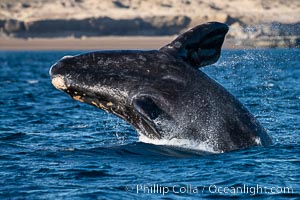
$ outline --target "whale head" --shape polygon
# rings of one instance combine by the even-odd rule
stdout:
[[[175,123],[173,112],[173,105],[179,96],[186,88],[190,80],[186,74],[187,70],[183,63],[178,63],[178,61],[168,54],[157,51],[98,51],[75,56],[65,56],[52,66],[49,73],[51,77],[52,83],[56,88],[65,92],[75,100],[87,103],[114,114],[130,123],[139,133],[153,139],[158,139],[162,138],[163,133],[170,132],[170,129]]]

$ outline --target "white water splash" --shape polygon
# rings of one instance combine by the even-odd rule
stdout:
[[[262,145],[261,140],[259,137],[256,137],[255,140],[256,144],[261,146]]]
[[[40,83],[39,82],[39,80],[27,80],[27,83],[32,84]]]
[[[217,151],[213,149],[212,145],[208,142],[204,142],[194,141],[186,139],[179,139],[175,138],[171,139],[151,139],[141,134],[139,136],[139,142],[150,143],[150,144],[159,145],[174,146],[189,149],[194,150],[198,150],[207,152],[212,153],[223,153],[223,151]]]

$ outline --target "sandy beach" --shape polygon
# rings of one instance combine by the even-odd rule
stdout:
[[[114,49],[155,49],[167,43],[173,39],[173,37],[102,37],[100,38],[88,38],[84,39],[66,38],[59,38],[47,39],[43,38],[27,39],[20,39],[14,38],[0,39],[0,49],[3,50],[81,50]]]
[[[99,37],[79,39],[73,38],[53,38],[49,39],[41,38],[28,39],[8,38],[0,38],[0,50],[105,50],[128,49],[157,49],[165,45],[177,37],[175,36],[166,36],[164,37]],[[236,46],[229,40],[224,42],[223,48],[229,49],[236,48],[245,48],[247,47]]]

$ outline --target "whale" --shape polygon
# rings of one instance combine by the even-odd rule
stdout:
[[[229,28],[226,24],[215,22],[210,22],[196,26],[179,35],[176,39],[157,50],[105,50],[85,53],[73,56],[65,56],[52,65],[49,72],[53,86],[66,93],[75,100],[89,104],[107,112],[112,113],[130,124],[136,131],[139,137],[148,139],[152,141],[162,140],[167,141],[191,141],[196,144],[205,144],[211,151],[219,153],[259,146],[267,146],[272,144],[271,138],[257,120],[238,99],[217,82],[204,73],[201,69],[218,61],[224,40]]]

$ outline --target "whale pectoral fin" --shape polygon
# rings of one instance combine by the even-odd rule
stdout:
[[[160,115],[164,113],[164,111],[159,108],[151,98],[143,96],[144,97],[140,97],[134,100],[133,104],[134,108],[137,112],[141,116],[149,121],[152,121],[159,117]]]
[[[159,139],[162,138],[161,131],[161,127],[156,123],[156,119],[160,118],[163,115],[164,111],[156,105],[156,104],[150,97],[146,97],[145,96],[137,98],[133,102],[133,106],[135,111],[142,119],[142,123],[144,127],[143,129],[148,130],[144,133],[147,137]]]
[[[222,23],[216,22],[208,22],[210,23],[203,24],[195,27],[177,37],[175,40],[160,49],[160,50],[169,54],[173,56],[178,59],[180,59],[185,62],[196,68],[198,68],[215,63],[219,59],[222,45],[224,40],[225,36],[229,29],[227,25]]]

